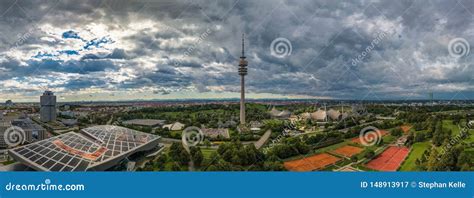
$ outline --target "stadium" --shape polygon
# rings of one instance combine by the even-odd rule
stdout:
[[[50,138],[17,148],[9,150],[9,154],[16,160],[35,170],[42,171],[102,171],[113,167],[129,156],[138,152],[151,150],[159,146],[158,140],[160,136],[148,134],[122,127],[107,125],[101,125],[82,129],[79,133],[71,132]]]

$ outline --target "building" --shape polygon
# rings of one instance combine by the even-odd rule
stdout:
[[[184,130],[182,129],[186,126],[185,125],[179,122],[174,122],[176,123],[164,125],[163,128],[167,128],[168,130],[175,131]]]
[[[145,119],[135,119],[131,120],[128,120],[123,122],[123,124],[128,125],[133,125],[149,127],[155,127],[164,125],[165,121],[165,120],[146,119]]]
[[[327,114],[328,118],[332,119],[330,120],[334,120],[336,121],[341,119],[342,115],[340,112],[333,109],[329,109],[331,110],[327,111]]]
[[[304,113],[300,114],[299,118],[302,120],[306,120],[310,119],[317,122],[337,121],[340,121],[347,118],[349,116],[348,113],[344,112],[341,112],[337,110],[331,109],[327,111],[322,109],[320,109],[312,113]]]
[[[251,121],[250,124],[250,130],[254,132],[257,132],[261,130],[261,127],[265,126],[261,123],[257,121]]]
[[[325,110],[321,110],[321,109],[315,112],[311,113],[311,119],[317,121],[327,121],[327,112]]]
[[[46,129],[39,125],[33,122],[30,118],[24,117],[21,118],[12,120],[11,123],[12,126],[20,127],[25,133],[25,140],[23,140],[27,143],[30,143],[46,139],[48,137]]]
[[[220,128],[202,128],[201,130],[206,137],[215,138],[219,137],[224,138],[230,138],[229,131],[228,129]]]
[[[275,118],[283,119],[287,119],[291,116],[291,112],[286,110],[281,111],[277,110],[274,106],[270,112],[270,115]]]
[[[103,125],[82,129],[79,133],[71,132],[49,138],[45,140],[12,149],[9,150],[9,156],[35,170],[42,171],[102,171],[114,167],[130,156],[138,152],[149,151],[162,146],[158,142],[160,137],[155,135],[148,134],[122,127],[107,125]]]
[[[61,119],[60,122],[66,126],[70,127],[73,126],[77,125],[78,123],[77,119]]]
[[[47,133],[45,129],[39,125],[35,123],[30,119],[26,117],[19,117],[21,118],[10,120],[0,120],[0,149],[4,149],[21,144],[29,143],[45,139],[47,137]],[[8,140],[10,140],[12,145],[7,144]],[[9,139],[5,138],[9,137]]]
[[[7,146],[5,139],[4,138],[4,133],[7,129],[11,127],[11,123],[7,121],[1,120],[0,121],[0,149],[3,149],[8,148],[8,144]]]
[[[14,104],[12,100],[8,100],[5,102],[5,106],[7,107],[11,107],[15,105]]]
[[[41,97],[40,98],[40,106],[41,104],[40,113],[40,118],[42,122],[48,122],[55,121],[56,119],[56,96],[54,96],[53,92],[49,91],[45,91]]]
[[[246,123],[245,118],[245,75],[247,75],[247,69],[248,63],[246,60],[246,58],[244,52],[244,35],[242,35],[242,52],[239,63],[239,67],[238,71],[240,76],[241,76],[241,89],[240,108],[240,124],[243,125]]]

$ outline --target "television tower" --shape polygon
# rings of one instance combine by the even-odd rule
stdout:
[[[242,52],[239,63],[239,67],[238,71],[240,76],[241,76],[241,89],[240,108],[240,124],[242,124],[242,125],[246,123],[245,118],[245,75],[247,75],[247,68],[248,62],[245,60],[246,58],[244,54],[244,34],[242,34]]]

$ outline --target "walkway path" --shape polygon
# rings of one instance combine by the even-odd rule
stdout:
[[[267,130],[261,137],[258,141],[254,143],[255,147],[258,149],[260,149],[267,141],[271,135],[271,130]]]

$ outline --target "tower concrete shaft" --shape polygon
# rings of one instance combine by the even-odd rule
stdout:
[[[240,122],[241,124],[245,124],[246,123],[245,116],[245,78],[242,74],[241,79],[241,91],[240,108]]]

